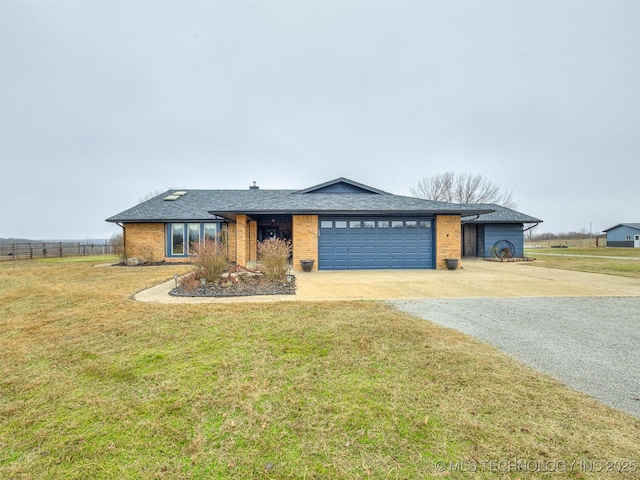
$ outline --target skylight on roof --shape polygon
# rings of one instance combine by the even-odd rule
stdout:
[[[165,201],[174,201],[180,198],[188,192],[186,191],[176,191],[164,198]]]

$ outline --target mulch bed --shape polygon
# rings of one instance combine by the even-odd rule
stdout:
[[[284,295],[295,294],[296,287],[294,278],[290,285],[286,282],[276,282],[270,281],[258,276],[239,279],[234,283],[224,281],[205,284],[204,289],[201,285],[194,289],[188,289],[185,285],[180,285],[170,291],[170,295],[189,297],[233,297],[244,296],[267,295]]]

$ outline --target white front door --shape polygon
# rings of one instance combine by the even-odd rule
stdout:
[[[634,248],[640,248],[640,235],[636,234],[635,236],[634,234]]]

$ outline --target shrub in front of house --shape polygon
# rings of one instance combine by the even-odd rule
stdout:
[[[148,245],[141,245],[136,247],[134,251],[134,255],[142,260],[143,264],[150,265],[155,264],[155,256],[154,251],[152,247]]]
[[[289,260],[292,250],[292,246],[290,240],[280,239],[270,239],[258,243],[257,250],[258,260],[260,263],[260,267],[266,279],[274,281],[284,281],[289,268]]]
[[[191,245],[190,250],[192,253],[191,259],[196,268],[196,273],[199,278],[204,278],[211,282],[219,280],[224,272],[229,267],[229,261],[226,246],[225,246],[213,240],[208,239],[201,243],[195,243]]]

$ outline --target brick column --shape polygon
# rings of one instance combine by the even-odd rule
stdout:
[[[300,260],[305,259],[314,259],[313,271],[318,269],[318,215],[293,215],[292,229],[293,267],[294,270],[301,270]]]
[[[445,258],[452,258],[461,259],[461,217],[458,215],[438,215],[436,218],[436,269],[446,269]],[[462,264],[459,261],[459,266]]]
[[[246,215],[242,214],[238,214],[236,217],[236,265],[246,266],[247,258],[248,239],[249,235]]]
[[[249,235],[248,252],[247,257],[249,261],[257,261],[257,221],[249,221]]]

